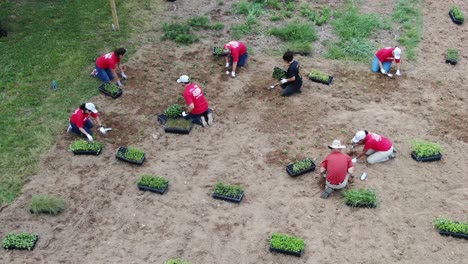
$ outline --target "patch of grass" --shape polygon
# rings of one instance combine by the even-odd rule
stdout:
[[[270,29],[269,33],[282,39],[283,40],[293,42],[311,42],[317,40],[317,35],[314,26],[306,23],[303,23],[295,21],[297,22],[292,22],[282,27],[278,27]]]
[[[199,16],[197,17],[196,17],[189,19],[188,24],[193,27],[197,27],[205,29],[209,29],[210,27],[210,19],[206,16]]]
[[[349,40],[330,43],[328,43],[328,50],[324,57],[331,59],[347,59],[356,61],[367,62],[373,58],[375,51],[377,47],[367,39],[360,39],[354,38]]]
[[[61,198],[56,197],[52,197],[45,195],[36,195],[32,197],[30,205],[30,212],[34,214],[41,214],[39,213],[51,214],[55,215],[63,211],[65,206],[64,200]]]
[[[398,3],[392,16],[393,21],[401,24],[403,33],[398,39],[401,45],[401,46],[405,47],[406,52],[406,56],[410,61],[416,59],[416,49],[420,42],[422,35],[422,0],[400,0]]]
[[[172,40],[176,42],[176,43],[187,44],[191,44],[198,41],[198,37],[192,34],[192,30],[191,30],[190,26],[180,23],[175,22],[177,23],[164,23],[163,26],[163,30],[164,34],[161,37],[162,40]]]
[[[305,3],[301,5],[300,10],[301,15],[307,18],[311,21],[315,23],[315,25],[320,26],[328,22],[332,14],[332,10],[328,7],[326,7],[318,11],[313,10],[307,3]]]

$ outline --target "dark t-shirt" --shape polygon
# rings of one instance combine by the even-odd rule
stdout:
[[[287,72],[287,78],[291,78],[291,77],[295,76],[295,81],[293,82],[288,82],[287,85],[293,85],[297,91],[298,90],[301,88],[302,84],[302,79],[300,76],[300,66],[298,62],[297,61],[293,61],[289,66]]]

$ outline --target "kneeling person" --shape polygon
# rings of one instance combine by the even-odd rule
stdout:
[[[288,65],[287,74],[287,78],[280,79],[282,90],[281,96],[289,96],[295,93],[301,93],[302,81],[300,74],[300,66],[298,62],[294,60],[294,53],[290,51],[284,52],[283,58],[284,62]]]
[[[213,121],[213,117],[212,112],[204,95],[200,87],[196,84],[190,82],[190,78],[186,75],[181,75],[177,81],[179,83],[185,88],[183,95],[186,102],[187,108],[183,115],[187,119],[192,119],[193,123],[201,125],[204,127],[208,125],[212,125]]]

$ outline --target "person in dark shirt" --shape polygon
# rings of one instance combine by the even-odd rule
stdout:
[[[297,61],[293,60],[294,56],[293,52],[289,51],[284,53],[283,58],[284,62],[288,65],[287,74],[287,78],[280,79],[282,89],[281,96],[290,96],[296,93],[301,93],[302,81],[300,74],[300,66]]]

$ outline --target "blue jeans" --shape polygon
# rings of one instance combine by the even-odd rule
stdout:
[[[375,56],[372,65],[372,69],[371,67],[372,72],[378,72],[380,71],[379,60],[377,57],[378,56]],[[383,69],[387,72],[389,72],[390,68],[391,68],[392,62],[384,62],[382,63]]]
[[[93,123],[88,119],[84,124],[83,128],[88,134],[92,135],[91,128],[93,127]],[[70,123],[70,124],[72,128],[72,132],[78,135],[85,136],[79,129],[76,125],[71,122]]]
[[[111,81],[114,77],[112,72],[110,68],[105,69],[99,68],[96,64],[95,68],[96,66],[97,73],[96,77],[103,81],[105,83],[107,83]]]
[[[237,67],[241,67],[245,65],[247,61],[248,57],[248,53],[246,51],[246,53],[240,56],[239,57],[239,61],[237,63]],[[230,63],[232,66],[233,61],[232,56],[230,59]]]
[[[204,116],[206,122],[207,120],[208,122],[208,114],[213,112],[212,111],[209,107],[208,110],[201,114],[191,114],[191,113],[184,117],[186,120],[191,119],[194,124],[202,125],[201,117]]]

